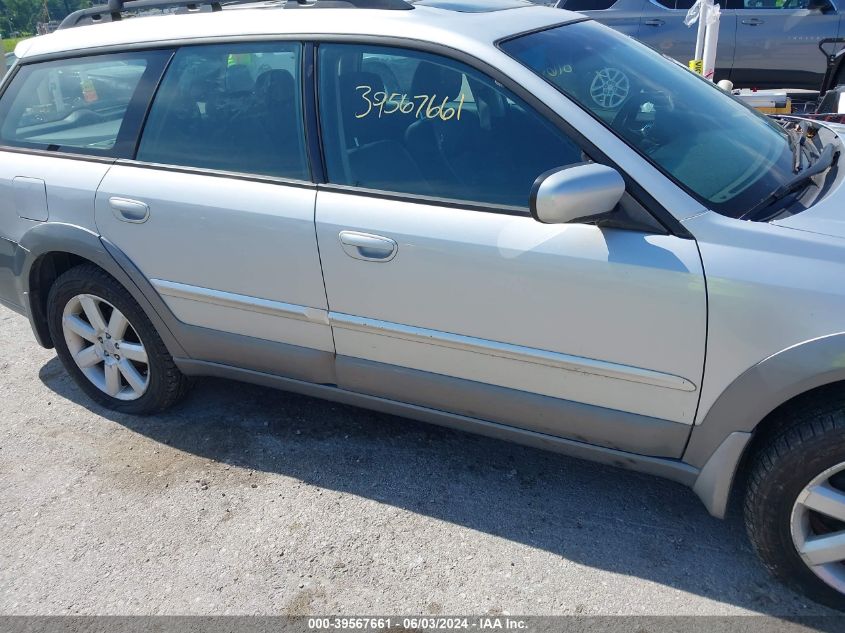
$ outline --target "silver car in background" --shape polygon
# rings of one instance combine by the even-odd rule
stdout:
[[[841,37],[845,32],[841,10],[842,0],[721,0],[721,15],[715,80],[730,79],[737,87],[818,89],[825,72],[825,58],[818,49],[818,42],[823,39]],[[684,25],[684,19],[695,0],[561,0],[554,6],[583,13],[594,19],[641,41],[684,64],[693,58],[697,28]]]

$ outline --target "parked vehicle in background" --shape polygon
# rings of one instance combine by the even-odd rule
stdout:
[[[841,36],[845,30],[840,6],[843,0],[722,0],[715,80],[730,79],[736,87],[818,89],[825,74],[825,62],[817,47],[819,40]],[[645,43],[686,65],[694,55],[697,26],[687,27],[683,20],[695,0],[560,0],[556,7],[581,12]]]
[[[210,375],[248,381],[376,409],[668,477],[692,487],[712,514],[724,517],[732,492],[743,495],[749,536],[766,565],[785,582],[828,604],[845,608],[845,177],[837,162],[843,150],[842,128],[779,125],[651,49],[584,16],[513,0],[336,0],[242,8],[208,3],[208,12],[123,20],[114,4],[72,14],[59,32],[25,41],[0,88],[0,302],[29,318],[39,343],[55,350],[79,388],[101,405],[126,414],[154,414],[179,401],[193,376]]]

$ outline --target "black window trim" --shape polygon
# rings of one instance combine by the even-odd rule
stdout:
[[[18,61],[18,67],[51,59],[65,59],[88,56],[94,51],[109,52],[181,48],[185,46],[240,42],[271,41],[296,41],[315,44],[315,49],[323,42],[379,45],[433,53],[464,63],[495,80],[518,96],[554,126],[565,134],[593,160],[617,169],[625,181],[627,191],[671,234],[682,239],[694,239],[684,225],[611,159],[575,128],[529,91],[498,69],[468,53],[441,43],[402,37],[346,34],[320,34],[299,33],[295,34],[277,34],[204,37],[115,45],[26,57]],[[476,205],[467,201],[372,190],[328,184],[319,180],[319,172],[314,171],[313,183],[298,182],[294,184],[317,184],[317,189],[401,201],[432,204],[456,208],[531,217],[527,207],[497,209],[490,205]],[[561,26],[591,20],[586,17],[575,20],[565,20],[510,35],[493,43],[497,47],[502,42],[535,32],[539,32]],[[308,80],[302,72],[303,94],[307,88],[318,94],[316,70]],[[233,179],[254,180],[254,176],[247,174],[232,174]],[[120,159],[121,164],[139,164],[133,160]],[[215,174],[214,170],[198,170],[190,172]],[[306,121],[306,130],[313,129],[315,123]],[[306,108],[305,117],[318,114]],[[319,138],[320,151],[323,152],[322,138]],[[8,86],[8,81],[2,87],[3,94]],[[43,151],[46,156],[57,153]],[[318,121],[315,133],[320,134]],[[310,88],[306,85],[306,81],[312,82]],[[170,170],[171,166],[159,166]],[[185,170],[180,167],[172,167],[177,170]],[[293,184],[279,179],[284,184]]]
[[[310,37],[319,44],[323,42],[377,45],[432,53],[463,63],[493,79],[518,96],[541,116],[562,132],[594,161],[613,167],[621,174],[626,184],[626,189],[633,198],[643,206],[668,233],[684,239],[694,239],[685,226],[620,167],[576,129],[529,91],[500,70],[468,53],[444,44],[414,39],[383,36],[339,35],[322,35]],[[488,204],[432,196],[414,195],[325,183],[318,185],[318,189],[343,193],[377,197],[392,200],[434,204],[447,207],[530,217],[529,207],[498,207]],[[521,33],[511,35],[501,41],[568,24],[589,21],[588,16],[580,19],[563,21]],[[499,40],[493,44],[498,46]]]
[[[125,157],[118,161],[122,165],[136,165],[166,171],[189,174],[216,176],[253,182],[271,183],[310,188],[315,184],[315,174],[321,173],[315,165],[311,144],[314,140],[313,132],[309,139],[308,90],[309,83],[306,78],[309,62],[306,58],[309,42],[297,36],[267,36],[269,37],[207,38],[200,40],[186,40],[183,45],[173,47],[171,57],[161,75],[155,91],[150,97],[142,126],[137,135],[134,152],[131,157]],[[160,163],[138,160],[137,155],[150,113],[160,86],[177,53],[182,49],[205,46],[223,46],[234,43],[247,44],[255,42],[269,43],[276,42],[295,42],[299,44],[300,66],[300,104],[303,128],[305,156],[308,179],[301,179],[248,172],[221,170],[212,168]]]
[[[114,146],[107,150],[100,150],[24,142],[12,143],[4,139],[0,139],[0,151],[72,158],[76,157],[90,161],[96,159],[100,162],[112,162],[129,154],[129,149],[136,146],[145,122],[151,100],[172,57],[173,51],[168,47],[156,47],[137,50],[91,51],[85,54],[29,61],[25,63],[21,60],[0,87],[0,101],[5,96],[14,79],[23,68],[44,63],[91,59],[98,57],[164,52],[170,54],[159,66],[148,64],[139,80],[120,125]]]

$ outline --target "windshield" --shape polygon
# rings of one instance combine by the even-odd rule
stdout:
[[[504,51],[528,67],[603,123],[687,191],[713,210],[732,217],[739,217],[793,176],[793,155],[787,134],[775,123],[685,68],[630,38],[591,20],[560,26],[514,38],[501,44]]]

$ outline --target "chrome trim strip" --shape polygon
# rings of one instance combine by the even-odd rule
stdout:
[[[169,281],[151,278],[150,282],[160,295],[184,299],[279,317],[306,321],[329,326],[328,314],[326,310],[264,299]]]
[[[615,363],[494,341],[372,319],[329,311],[329,322],[334,327],[406,340],[419,343],[441,346],[464,351],[543,365],[564,370],[645,384],[670,389],[691,392],[696,391],[696,385],[685,378],[652,370]]]

